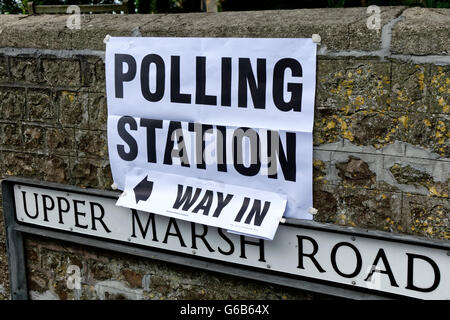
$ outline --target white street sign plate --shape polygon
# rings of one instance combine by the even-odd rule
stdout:
[[[14,184],[14,197],[16,217],[18,222],[89,236],[166,250],[173,252],[211,259],[245,267],[253,267],[290,276],[322,280],[337,284],[424,299],[450,299],[450,247],[446,242],[424,241],[414,241],[412,237],[394,237],[390,240],[389,235],[377,236],[369,232],[366,236],[356,231],[353,235],[338,227],[333,228],[300,226],[289,224],[281,224],[274,240],[255,239],[229,233],[222,229],[117,206],[115,198],[47,188]]]

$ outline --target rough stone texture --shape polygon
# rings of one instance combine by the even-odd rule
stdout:
[[[51,123],[57,121],[57,111],[52,92],[49,90],[45,90],[27,89],[27,105],[28,119],[31,121],[37,121]]]
[[[416,7],[408,9],[402,13],[403,19],[394,28],[393,33],[392,50],[396,53],[420,55],[448,55],[450,51],[450,44],[447,36],[442,36],[448,32],[450,21],[450,14],[448,9],[429,9]]]
[[[0,83],[2,82],[6,82],[8,79],[8,61],[6,56],[2,55],[0,55]]]
[[[238,278],[204,271],[200,272],[198,270],[150,260],[146,261],[130,256],[114,254],[110,252],[78,246],[70,243],[54,242],[39,237],[27,237],[26,247],[28,283],[33,296],[37,298],[41,297],[63,299],[100,299],[104,300],[131,299],[150,299],[154,300],[171,299],[192,299],[196,300],[217,299],[278,299],[282,300],[301,299],[327,299],[327,295],[317,295],[254,281],[243,280]],[[75,290],[67,288],[67,270],[70,265],[78,266],[80,270],[81,290]],[[65,250],[61,253],[61,244]]]
[[[293,10],[249,12],[228,12],[213,14],[136,15],[83,15],[81,30],[70,30],[65,27],[67,16],[50,15],[22,16],[0,15],[0,177],[17,176],[74,185],[86,188],[110,189],[112,180],[108,158],[106,132],[107,111],[105,85],[104,40],[105,34],[130,36],[134,28],[143,36],[279,37],[310,37],[314,32],[321,35],[318,58],[315,107],[313,168],[315,221],[416,235],[437,239],[450,239],[449,203],[450,169],[450,72],[448,56],[449,9],[407,9],[403,7],[381,7],[382,31],[366,29],[366,8]],[[300,299],[325,298],[302,292],[168,264],[32,237],[26,246],[30,295],[35,299]],[[3,219],[0,213],[0,299],[8,299],[9,293]],[[83,288],[77,292],[66,287],[68,265],[80,266]]]
[[[0,47],[33,48],[70,49],[70,33],[66,26],[67,16],[61,15],[18,16],[2,15],[0,25],[2,31],[0,39]]]
[[[38,59],[31,57],[21,58],[23,57],[10,57],[9,61],[11,81],[17,83],[38,83]]]
[[[17,88],[0,87],[0,120],[14,120],[22,118],[25,108],[25,90],[20,88],[15,89]]]
[[[106,130],[107,117],[107,113],[106,94],[90,93],[89,96],[90,100],[88,114],[89,112],[89,128],[92,130]]]
[[[25,42],[29,48],[56,49],[81,49],[104,50],[103,38],[108,34],[112,36],[130,36],[134,29],[138,27],[142,36],[215,37],[309,37],[315,33],[320,34],[323,42],[329,50],[335,51],[344,50],[374,50],[381,44],[381,33],[374,30],[367,30],[366,20],[369,16],[364,8],[337,8],[332,10],[324,9],[313,9],[245,12],[227,12],[203,14],[199,13],[180,14],[136,15],[131,16],[113,15],[86,15],[81,18],[81,30],[70,30],[66,28],[66,16],[46,15],[31,16],[22,20],[1,18],[2,34],[0,41],[0,47],[22,48]],[[403,12],[404,7],[383,7],[381,14],[381,27]]]
[[[67,127],[71,127],[88,128],[88,93],[83,93],[68,91],[61,91],[57,93],[56,102],[59,108],[58,112],[59,114],[59,120],[62,125]]]
[[[23,130],[24,147],[28,150],[31,151],[42,151],[45,147],[44,143],[45,139],[44,140],[45,134],[45,128],[40,127],[38,126],[24,125],[22,130]]]
[[[80,130],[76,132],[76,141],[78,153],[79,156],[95,156],[101,158],[105,158],[107,155],[107,143],[106,132],[97,131]]]
[[[105,73],[105,66],[104,62],[101,58],[94,56],[87,56],[83,61],[83,65],[84,71],[83,76],[84,82],[88,87],[84,89],[94,92],[99,92],[104,93],[106,92]]]
[[[75,155],[75,140],[74,129],[70,128],[47,128],[46,133],[46,140],[47,146],[49,153],[66,155],[70,154],[71,155]]]
[[[80,61],[75,59],[71,60],[67,59],[42,59],[41,62],[42,73],[42,77],[44,82],[52,87],[66,87],[81,86],[81,72]]]
[[[20,149],[22,145],[22,134],[20,126],[16,124],[0,124],[0,143],[3,148],[15,148]]]
[[[429,89],[429,93],[428,96],[430,100],[429,103],[430,111],[433,113],[437,113],[450,114],[450,66],[438,66],[430,65],[430,76],[427,85]]]

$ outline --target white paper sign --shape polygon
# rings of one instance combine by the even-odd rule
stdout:
[[[106,45],[106,76],[108,111],[108,137],[109,157],[114,181],[120,190],[127,190],[127,181],[137,181],[141,177],[133,176],[133,167],[146,174],[156,172],[196,179],[191,181],[214,181],[236,194],[239,187],[252,189],[252,198],[267,201],[263,196],[275,193],[287,200],[284,216],[302,219],[312,219],[307,211],[312,205],[312,129],[313,125],[316,61],[316,46],[311,39],[172,38],[111,38]],[[177,186],[165,183],[158,186],[158,192],[172,194]],[[153,201],[139,209],[154,212]],[[202,182],[191,187],[203,187]],[[169,177],[160,180],[171,181]],[[251,196],[244,193],[242,197]]]
[[[208,180],[203,180],[153,171],[149,172],[143,172],[139,168],[128,172],[124,194],[117,200],[117,205],[144,211],[150,209],[154,213],[202,224],[219,227],[255,237],[272,240],[286,206],[286,199],[275,193],[224,184]]]

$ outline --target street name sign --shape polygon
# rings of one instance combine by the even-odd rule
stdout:
[[[138,248],[152,252],[161,252],[171,257],[168,261],[194,266],[196,261],[207,264],[206,269],[220,272],[231,266],[235,275],[247,277],[256,272],[261,281],[269,281],[286,285],[299,281],[329,288],[341,288],[379,295],[394,295],[425,299],[450,299],[450,242],[383,232],[344,227],[292,219],[281,225],[273,240],[256,239],[228,232],[223,229],[128,208],[116,206],[118,194],[96,190],[88,190],[56,184],[39,183],[21,179],[5,179],[3,185],[6,227],[22,230],[30,227],[58,234],[60,239],[78,239],[84,243],[86,238],[105,243],[100,247],[109,248],[108,244]],[[321,292],[333,294],[333,289],[328,289]],[[308,284],[302,287],[308,290]]]

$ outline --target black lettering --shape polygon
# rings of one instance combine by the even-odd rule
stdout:
[[[192,198],[192,192],[193,188],[191,186],[187,186],[185,191],[183,194],[183,185],[178,184],[177,197],[173,205],[174,210],[175,209],[179,209],[180,206],[183,205],[182,210],[187,211],[188,211],[191,206],[196,202],[199,197],[201,192],[201,188],[196,188],[196,190],[194,195]]]
[[[182,247],[186,247],[185,243],[183,239],[179,228],[174,218],[170,218],[169,221],[165,236],[163,242],[164,243],[166,244],[169,236],[176,236],[178,239]],[[174,226],[175,230],[175,233],[171,233],[170,231],[172,226]]]
[[[382,248],[380,248],[373,262],[371,270],[368,275],[364,281],[371,281],[372,277],[375,272],[382,274],[387,274],[389,278],[391,285],[395,287],[399,287],[395,280],[392,270],[389,264],[388,260],[384,251]],[[378,266],[379,260],[382,260],[385,270],[378,270],[376,267]]]
[[[234,221],[236,222],[240,222],[244,214],[248,207],[250,200],[250,198],[246,197],[245,197],[242,205]]]
[[[231,96],[232,74],[232,69],[231,65],[232,59],[229,57],[223,57],[222,60],[222,71],[221,76],[222,74],[221,91],[221,105],[224,106],[231,106]]]
[[[233,197],[233,195],[232,194],[228,194],[224,200],[223,195],[223,193],[219,192],[217,192],[218,197],[218,201],[216,209],[214,212],[213,217],[219,217],[220,214],[225,206],[230,202]]]
[[[181,122],[177,121],[170,121],[168,131],[164,156],[164,164],[169,165],[173,165],[173,158],[180,158],[181,166],[189,167],[189,162],[187,154],[182,131]],[[175,143],[175,139],[177,144],[177,150],[174,145]]]
[[[223,172],[227,172],[226,154],[226,127],[224,126],[216,126],[217,132],[216,150],[217,158],[217,165],[218,171]]]
[[[91,215],[92,229],[93,230],[97,231],[96,226],[96,221],[100,222],[106,232],[109,233],[111,232],[106,225],[103,220],[105,213],[105,211],[102,205],[98,203],[94,202],[90,202]],[[95,214],[95,207],[99,208],[101,213],[99,217],[96,217]]]
[[[316,255],[319,249],[317,242],[312,238],[307,236],[303,236],[297,235],[298,245],[298,264],[297,268],[304,269],[305,269],[304,264],[304,259],[302,258],[306,257],[310,259],[313,263],[319,272],[322,273],[326,272],[320,265],[319,263],[314,256]],[[304,251],[303,240],[307,240],[308,241],[312,244],[313,248],[312,252],[310,253],[305,253]]]
[[[136,159],[138,152],[138,146],[136,140],[126,131],[125,126],[129,124],[130,130],[137,131],[137,124],[134,118],[129,116],[124,116],[119,119],[117,126],[118,133],[121,138],[126,142],[130,150],[126,153],[124,145],[117,144],[117,148],[118,154],[123,160],[128,161],[132,161]]]
[[[246,257],[245,250],[245,246],[246,244],[258,246],[259,248],[259,253],[260,257],[259,257],[258,261],[265,262],[264,241],[263,239],[260,239],[256,242],[246,240],[246,237],[241,235],[240,237],[241,249],[241,253],[240,258],[247,259]]]
[[[217,105],[217,97],[210,95],[206,95],[205,90],[206,92],[206,57],[196,57],[196,104],[209,105]]]
[[[408,257],[407,276],[407,286],[404,288],[411,290],[422,292],[430,292],[435,290],[439,286],[441,277],[439,268],[437,264],[430,258],[426,256],[414,254],[406,253]],[[430,287],[426,288],[421,288],[414,285],[414,259],[419,259],[424,261],[431,265],[433,269],[434,275],[434,282]]]
[[[288,181],[296,181],[296,133],[290,132],[286,132],[286,147],[287,151],[284,152],[283,146],[278,132],[268,130],[267,133],[268,152],[269,164],[269,172],[268,177],[270,178],[277,179],[278,165],[278,158],[284,177],[284,179]],[[271,143],[277,141],[278,139],[278,143]]]
[[[171,102],[178,103],[183,103],[190,104],[191,102],[191,95],[189,94],[180,93],[180,56],[171,56],[171,77],[170,81],[171,89]]]
[[[208,231],[208,229],[206,225],[201,225],[203,228],[203,233],[199,235],[199,234],[196,233],[196,224],[191,222],[191,226],[192,244],[192,249],[198,249],[196,243],[196,238],[201,239],[207,248],[209,252],[214,252],[215,250],[213,249],[205,238]]]
[[[269,201],[265,201],[263,209],[261,213],[261,200],[255,199],[254,200],[253,205],[245,221],[245,224],[250,224],[251,220],[252,221],[253,217],[255,217],[254,221],[254,225],[259,227],[262,223],[269,209],[271,203]]]
[[[247,176],[252,176],[256,175],[259,171],[261,166],[260,155],[260,139],[258,134],[255,130],[248,128],[240,128],[234,131],[233,138],[233,150],[234,166],[236,170],[241,174]],[[244,137],[248,137],[250,142],[250,163],[249,167],[245,167],[243,157],[243,141]]]
[[[143,227],[138,213],[135,209],[131,209],[132,213],[132,233],[131,237],[137,238],[136,237],[136,226],[135,228],[136,221],[139,228],[142,238],[145,239],[149,228],[151,222],[152,230],[152,241],[158,242],[156,231],[156,228],[155,217],[153,213],[148,213],[148,218],[146,223],[145,228]]]
[[[73,200],[74,208],[75,222],[75,226],[83,229],[87,229],[89,227],[86,225],[81,225],[79,222],[79,216],[81,216],[85,217],[86,213],[84,212],[80,212],[78,208],[79,203],[80,204],[84,205],[85,203],[85,201],[77,200]]]
[[[334,246],[331,252],[331,262],[334,270],[341,276],[347,278],[352,278],[358,275],[361,270],[362,264],[362,259],[360,253],[356,247],[350,243],[344,242],[340,242]],[[350,248],[354,251],[357,261],[357,263],[354,272],[350,273],[351,274],[346,274],[340,271],[337,265],[336,259],[336,255],[339,248],[345,246]]]
[[[147,161],[150,163],[155,163],[157,162],[156,153],[156,128],[161,129],[163,126],[163,121],[161,120],[156,120],[141,118],[140,122],[140,126],[146,128],[147,138]]]
[[[115,98],[123,98],[123,84],[125,81],[129,81],[133,80],[136,74],[137,67],[136,66],[136,62],[132,55],[126,54],[115,54]],[[123,63],[125,63],[128,65],[128,69],[126,73],[124,73]]]
[[[26,200],[26,192],[24,191],[22,191],[23,198],[23,202],[25,213],[28,217],[32,219],[36,219],[38,217],[39,213],[38,202],[37,197],[38,199],[38,195],[37,193],[33,193],[35,198],[35,214],[34,216],[29,214]]]
[[[257,59],[257,82],[255,79],[249,58],[239,58],[239,62],[238,89],[238,107],[248,107],[247,93],[249,87],[252,98],[254,107],[260,109],[264,109],[266,101],[266,59]]]
[[[203,198],[193,210],[192,212],[194,213],[198,213],[198,211],[203,210],[203,215],[209,215],[209,211],[210,211],[213,200],[213,191],[209,190],[207,190]]]
[[[68,200],[62,197],[57,197],[57,201],[59,218],[59,223],[62,224],[63,224],[63,213],[65,213],[69,212],[70,208],[70,204]],[[66,205],[65,209],[62,208],[62,201],[64,201]]]
[[[145,99],[151,102],[155,102],[159,101],[163,98],[165,89],[165,65],[163,59],[159,55],[153,54],[149,54],[144,57],[141,64],[141,72],[140,76],[141,80],[141,91]],[[150,84],[149,80],[150,66],[153,62],[156,67],[156,86],[154,94],[150,90]]]
[[[44,221],[49,221],[48,218],[48,210],[53,210],[55,206],[54,200],[53,200],[51,196],[45,195],[43,193],[42,197],[43,207]],[[47,200],[50,200],[50,206],[47,205]]]
[[[279,110],[284,111],[291,111],[291,110],[299,112],[301,111],[302,89],[302,83],[287,83],[287,91],[291,93],[291,98],[288,102],[284,100],[284,77],[286,69],[290,69],[293,77],[302,77],[302,69],[301,65],[297,60],[290,58],[280,59],[274,66],[273,79],[273,100],[275,105]]]
[[[219,228],[218,227],[218,232],[220,236],[221,237],[227,242],[230,248],[228,251],[225,251],[218,247],[218,251],[223,255],[230,255],[234,253],[234,245],[232,241],[227,237],[223,231],[223,229]]]

